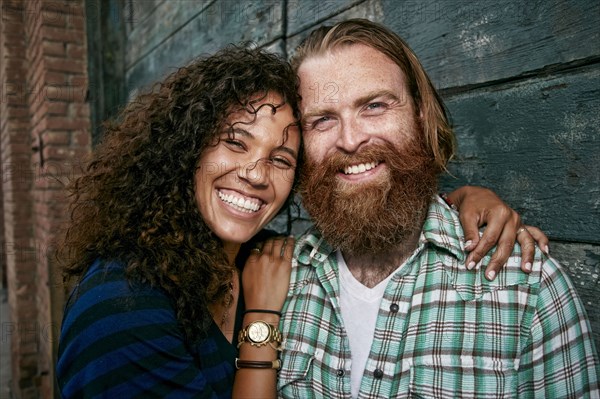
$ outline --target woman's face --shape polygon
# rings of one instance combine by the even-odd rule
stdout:
[[[203,219],[214,233],[225,243],[240,244],[246,242],[264,227],[280,210],[290,193],[293,184],[300,143],[300,133],[297,127],[290,127],[285,135],[284,130],[295,121],[290,106],[286,104],[273,114],[270,106],[263,106],[256,115],[243,110],[231,114],[224,125],[218,145],[207,148],[201,156],[199,166],[195,176],[195,197]],[[265,103],[281,104],[282,98],[278,95],[272,95],[256,105],[256,109]],[[233,125],[233,135],[228,127]]]

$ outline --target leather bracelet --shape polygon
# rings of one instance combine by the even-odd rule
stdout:
[[[271,361],[264,361],[242,360],[236,357],[235,362],[235,366],[238,370],[243,368],[260,369],[271,369],[280,370],[281,366],[281,361],[278,359]]]
[[[249,313],[261,313],[278,315],[280,318],[282,315],[282,313],[278,311],[265,309],[249,309],[244,311],[244,315],[248,314]]]

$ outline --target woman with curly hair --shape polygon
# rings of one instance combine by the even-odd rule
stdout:
[[[137,396],[230,397],[237,348],[231,343],[242,322],[245,296],[240,294],[240,271],[243,267],[246,305],[249,309],[280,310],[287,292],[293,239],[268,240],[261,253],[249,251],[257,234],[284,206],[295,183],[295,169],[301,160],[295,75],[287,63],[276,56],[262,51],[231,47],[213,56],[196,61],[172,74],[152,93],[141,95],[123,110],[119,124],[107,127],[105,141],[98,147],[83,176],[72,183],[71,220],[61,252],[66,278],[79,278],[67,304],[63,323],[56,374],[62,394],[67,398],[103,396],[113,398]],[[256,318],[278,324],[278,315],[271,313],[246,315],[246,322]],[[262,289],[252,289],[255,281],[261,284]]]
[[[59,257],[65,264],[65,279],[76,283],[68,299],[63,320],[56,373],[60,390],[64,398],[91,397],[123,398],[142,397],[193,397],[222,398],[247,395],[257,397],[275,396],[277,358],[281,337],[277,329],[281,308],[287,294],[294,238],[268,238],[263,227],[289,203],[302,159],[296,78],[288,62],[264,51],[231,46],[210,57],[200,58],[169,76],[151,92],[137,97],[122,111],[118,124],[108,125],[104,142],[97,148],[83,175],[71,183],[71,219]],[[489,208],[502,202],[494,198],[481,206]]]

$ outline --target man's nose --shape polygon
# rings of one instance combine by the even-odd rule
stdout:
[[[357,122],[353,120],[345,120],[340,124],[340,128],[336,142],[337,147],[344,152],[349,153],[354,153],[365,143],[369,140],[369,134],[365,132]]]

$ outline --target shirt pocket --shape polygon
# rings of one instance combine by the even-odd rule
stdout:
[[[459,398],[463,399],[474,398],[515,398],[518,387],[518,375],[513,362],[485,362],[486,364],[477,363],[469,360],[451,366],[438,364],[414,364],[410,369],[409,399],[432,398]]]
[[[310,384],[309,372],[310,373],[312,364],[315,358],[313,354],[307,352],[295,350],[284,350],[281,357],[282,365],[278,375],[278,388],[281,390],[285,390],[292,385],[297,389],[308,388]]]

